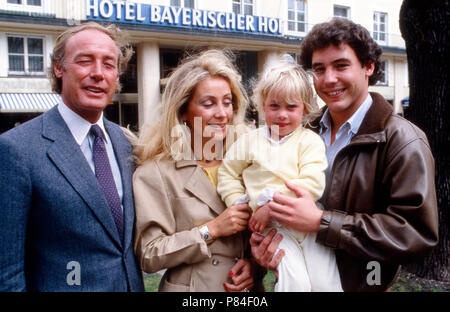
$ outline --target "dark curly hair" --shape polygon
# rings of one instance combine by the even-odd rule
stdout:
[[[305,69],[312,69],[312,55],[314,51],[323,49],[331,45],[338,46],[343,43],[348,44],[355,52],[362,66],[368,65],[374,62],[374,71],[372,75],[369,79],[369,85],[373,85],[381,78],[382,74],[381,62],[379,58],[382,53],[382,49],[372,38],[368,30],[362,26],[344,18],[333,18],[331,21],[315,25],[302,42],[300,46],[300,61]]]

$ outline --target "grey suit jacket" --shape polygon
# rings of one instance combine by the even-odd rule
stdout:
[[[142,276],[137,266],[133,252],[134,208],[132,189],[132,172],[131,147],[119,127],[105,119],[105,127],[111,139],[121,172],[124,194],[123,198],[124,218],[124,241],[121,242],[109,207],[95,176],[76,142],[58,111],[56,107],[44,114],[0,136],[0,240],[0,291],[143,291]]]

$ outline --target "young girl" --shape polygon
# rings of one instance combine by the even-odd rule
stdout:
[[[301,233],[283,227],[277,222],[271,219],[269,214],[270,208],[266,205],[276,191],[296,197],[284,184],[288,180],[310,192],[315,201],[321,197],[325,186],[325,170],[327,166],[325,147],[320,136],[302,126],[303,114],[306,117],[317,109],[307,75],[299,65],[281,58],[270,63],[263,73],[254,90],[254,101],[264,113],[266,125],[241,136],[229,149],[218,172],[218,191],[227,206],[247,201],[254,212],[249,222],[249,228],[253,231],[261,233],[270,231],[267,225],[276,228],[283,238],[278,248],[285,250],[285,255],[277,268],[278,272],[278,280],[275,286],[275,291],[342,291],[339,275],[333,250],[315,243],[315,233]]]

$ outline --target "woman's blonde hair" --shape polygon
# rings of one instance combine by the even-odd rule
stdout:
[[[182,123],[182,116],[186,111],[198,83],[209,77],[220,77],[228,81],[231,90],[234,114],[233,119],[233,125],[238,125],[243,123],[248,102],[246,93],[241,83],[241,77],[233,63],[233,54],[229,51],[212,49],[185,58],[169,77],[161,99],[161,117],[158,123],[154,125],[144,124],[134,149],[137,166],[149,159],[167,157],[177,161],[187,150],[191,151],[190,129]]]
[[[258,80],[254,89],[252,98],[261,116],[264,116],[263,105],[270,93],[277,92],[287,104],[297,104],[301,101],[304,105],[304,124],[311,120],[317,114],[319,109],[315,99],[312,87],[309,78],[309,74],[298,64],[291,58],[286,57],[286,55],[279,55],[269,60]]]

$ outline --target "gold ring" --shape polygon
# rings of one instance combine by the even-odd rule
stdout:
[[[244,287],[243,292],[249,292],[249,291],[246,287],[245,289]]]

